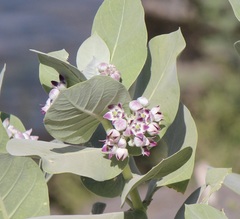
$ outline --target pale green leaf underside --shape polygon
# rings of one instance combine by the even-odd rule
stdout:
[[[240,195],[240,175],[235,173],[231,173],[226,176],[224,181],[223,184],[236,193]]]
[[[105,41],[110,51],[111,57],[111,63],[115,65],[122,75],[123,83],[127,89],[133,84],[140,72],[145,62],[147,55],[147,34],[145,22],[144,17],[144,11],[142,6],[141,1],[137,0],[105,0],[99,9],[95,17],[92,29],[92,33],[97,32],[101,38]]]
[[[197,131],[195,123],[188,109],[184,106],[181,103],[179,107],[178,113],[173,124],[169,128],[166,133],[163,139],[167,144],[169,149],[169,155],[170,155],[183,148],[190,146],[193,150],[192,156],[191,157],[186,164],[185,164],[180,168],[174,172],[169,174],[157,183],[159,187],[168,185],[187,180],[191,178],[194,166],[195,154],[197,143]]]
[[[90,66],[89,64],[95,61],[101,63],[101,62],[108,63],[110,62],[110,52],[106,44],[97,33],[94,33],[94,34],[84,41],[82,45],[80,47],[77,53],[77,66],[78,68],[85,76],[88,79],[98,74],[96,68],[98,66]]]
[[[224,213],[208,205],[204,204],[194,204],[192,205],[186,205],[185,208],[185,219],[227,219],[227,218]]]
[[[221,187],[224,181],[224,180],[228,174],[232,172],[231,168],[209,168],[206,175],[206,185],[210,186],[210,190],[208,196],[205,197],[202,203],[207,202],[207,201],[214,192],[218,191]]]
[[[230,3],[233,9],[235,15],[238,20],[240,21],[240,1],[238,0],[229,0]]]
[[[20,131],[23,132],[25,131],[25,128],[21,121],[16,116],[4,113],[5,112],[0,112],[0,144],[0,153],[7,153],[6,149],[6,145],[9,140],[9,138],[5,129],[2,124],[3,121],[7,118],[9,118],[10,122],[11,126],[12,125]]]
[[[1,90],[4,76],[6,69],[6,64],[4,64],[4,66],[0,73],[0,93],[1,95]]]
[[[32,159],[28,158],[14,157],[10,155],[6,154],[4,155],[0,155],[0,216],[1,219],[24,219],[35,216],[47,215],[50,213],[49,210],[48,189],[43,175],[36,163]]]
[[[62,141],[74,144],[84,143],[88,141],[101,121],[106,121],[101,117],[106,113],[108,105],[120,103],[124,104],[130,101],[130,97],[125,87],[120,83],[107,76],[96,76],[86,81],[78,84],[68,89],[61,91],[58,97],[48,111],[44,120],[46,128],[53,137]]]
[[[135,188],[141,184],[149,180],[154,179],[158,179],[167,175],[178,169],[188,161],[192,154],[192,148],[188,147],[167,158],[162,160],[159,164],[154,167],[148,172],[144,175],[133,174],[133,178],[129,181],[126,183],[121,196],[121,205],[123,205],[128,194]]]
[[[147,97],[152,106],[160,105],[164,118],[163,122],[165,126],[161,132],[161,136],[163,136],[166,130],[173,121],[176,115],[178,108],[180,93],[179,85],[177,75],[176,65],[176,61],[177,57],[184,48],[185,46],[185,42],[180,29],[179,30],[171,33],[155,37],[149,41],[149,47],[152,61],[151,68],[151,74],[149,82],[147,87],[143,94],[143,96]]]
[[[13,155],[18,156],[32,156],[34,155],[42,157],[42,164],[43,168],[47,173],[54,174],[62,173],[67,172],[73,173],[78,175],[92,178],[98,181],[102,181],[111,179],[120,174],[127,163],[128,159],[119,162],[115,159],[109,160],[101,151],[101,149],[93,148],[84,148],[79,146],[75,146],[56,143],[52,143],[40,141],[22,140],[13,139],[8,142],[7,147],[8,152]]]
[[[68,86],[71,86],[75,84],[86,80],[85,76],[75,67],[72,65],[68,63],[66,59],[68,55],[66,51],[64,50],[57,51],[49,53],[44,53],[39,51],[33,50],[30,51],[37,53],[39,59],[40,65],[40,71],[39,73],[40,81],[44,88],[48,91],[52,88],[51,81],[54,80],[58,81],[58,74],[60,74],[64,76],[67,82]]]

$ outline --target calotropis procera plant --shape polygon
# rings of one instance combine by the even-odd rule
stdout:
[[[167,186],[181,192],[185,191],[193,171],[197,137],[195,124],[187,108],[179,101],[180,91],[177,77],[176,62],[177,57],[186,46],[180,29],[171,33],[155,37],[147,43],[147,34],[144,18],[144,12],[140,0],[105,0],[99,9],[95,17],[91,35],[80,47],[77,54],[77,68],[67,61],[68,53],[64,50],[47,53],[40,52],[33,50],[38,56],[40,62],[39,71],[40,82],[49,96],[46,102],[39,111],[43,113],[45,127],[56,141],[46,142],[38,140],[36,136],[31,136],[31,129],[26,131],[19,119],[12,115],[1,112],[0,137],[0,218],[7,219],[37,218],[46,219],[61,218],[57,216],[50,216],[47,183],[50,175],[68,172],[78,175],[86,189],[100,196],[111,198],[119,196],[121,200],[121,206],[128,205],[130,209],[124,212],[104,213],[104,205],[97,205],[97,210],[93,208],[91,215],[60,216],[65,219],[74,218],[78,219],[111,218],[121,219],[148,218],[148,207],[151,203],[154,193],[162,187]],[[175,219],[188,218],[226,218],[224,213],[208,205],[208,200],[212,193],[218,190],[223,183],[239,193],[239,186],[234,183],[239,179],[239,175],[230,173],[231,169],[211,168],[208,172],[205,185],[193,192],[176,214]],[[145,173],[140,173],[134,159],[135,156],[147,156],[149,160],[152,154],[159,158],[158,163]],[[148,187],[145,197],[141,198],[139,194],[139,187],[142,183]],[[198,199],[207,184],[210,188],[209,194],[200,201]],[[5,66],[0,75],[0,87],[5,73]],[[29,157],[39,157],[39,166]],[[101,128],[105,134],[100,133]],[[41,104],[46,101],[40,100]]]

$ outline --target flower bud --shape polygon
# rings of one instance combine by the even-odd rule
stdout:
[[[124,160],[128,155],[128,150],[125,148],[117,148],[116,153],[116,158],[119,160]]]

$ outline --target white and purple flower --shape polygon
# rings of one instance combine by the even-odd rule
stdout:
[[[129,103],[129,107],[131,111],[131,115],[126,115],[122,106],[122,104],[110,105],[108,108],[109,110],[103,117],[108,120],[111,121],[114,128],[107,132],[107,136],[102,149],[103,152],[108,154],[111,159],[114,154],[118,160],[124,160],[128,155],[127,146],[134,147],[140,147],[142,151],[142,155],[150,156],[150,148],[157,146],[157,142],[153,139],[159,135],[161,121],[163,120],[163,116],[161,112],[159,106],[154,107],[151,109],[146,108],[148,105],[148,101],[146,97],[140,97],[136,100],[134,100]]]
[[[126,158],[128,156],[128,152],[126,148],[127,144],[125,138],[122,137],[120,133],[120,132],[115,129],[110,129],[112,130],[107,131],[107,135],[106,140],[102,141],[104,142],[104,144],[102,148],[102,152],[109,154],[109,159],[111,159],[114,154],[118,160],[122,160]]]
[[[21,139],[38,140],[39,137],[37,136],[33,136],[31,135],[32,131],[32,129],[30,129],[24,132],[22,132],[17,129],[12,125],[11,126],[9,118],[6,118],[2,123],[7,133],[9,138]]]
[[[116,65],[105,63],[104,62],[97,65],[97,70],[100,74],[101,75],[105,76],[109,76],[115,80],[120,81],[121,77],[121,73],[119,72],[115,66]]]

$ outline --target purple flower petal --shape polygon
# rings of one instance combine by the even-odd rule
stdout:
[[[113,120],[113,114],[110,112],[106,112],[108,113],[104,114],[103,118],[104,118],[111,121]]]
[[[119,120],[115,120],[113,123],[114,126],[116,130],[121,131],[125,130],[127,126],[127,121],[124,119],[117,119]]]
[[[60,82],[55,81],[51,81],[51,84],[55,87],[57,87],[59,83]]]
[[[136,100],[134,100],[129,103],[129,107],[133,112],[134,110],[134,112],[139,110],[143,108],[144,107],[140,104],[142,103],[140,103]]]

